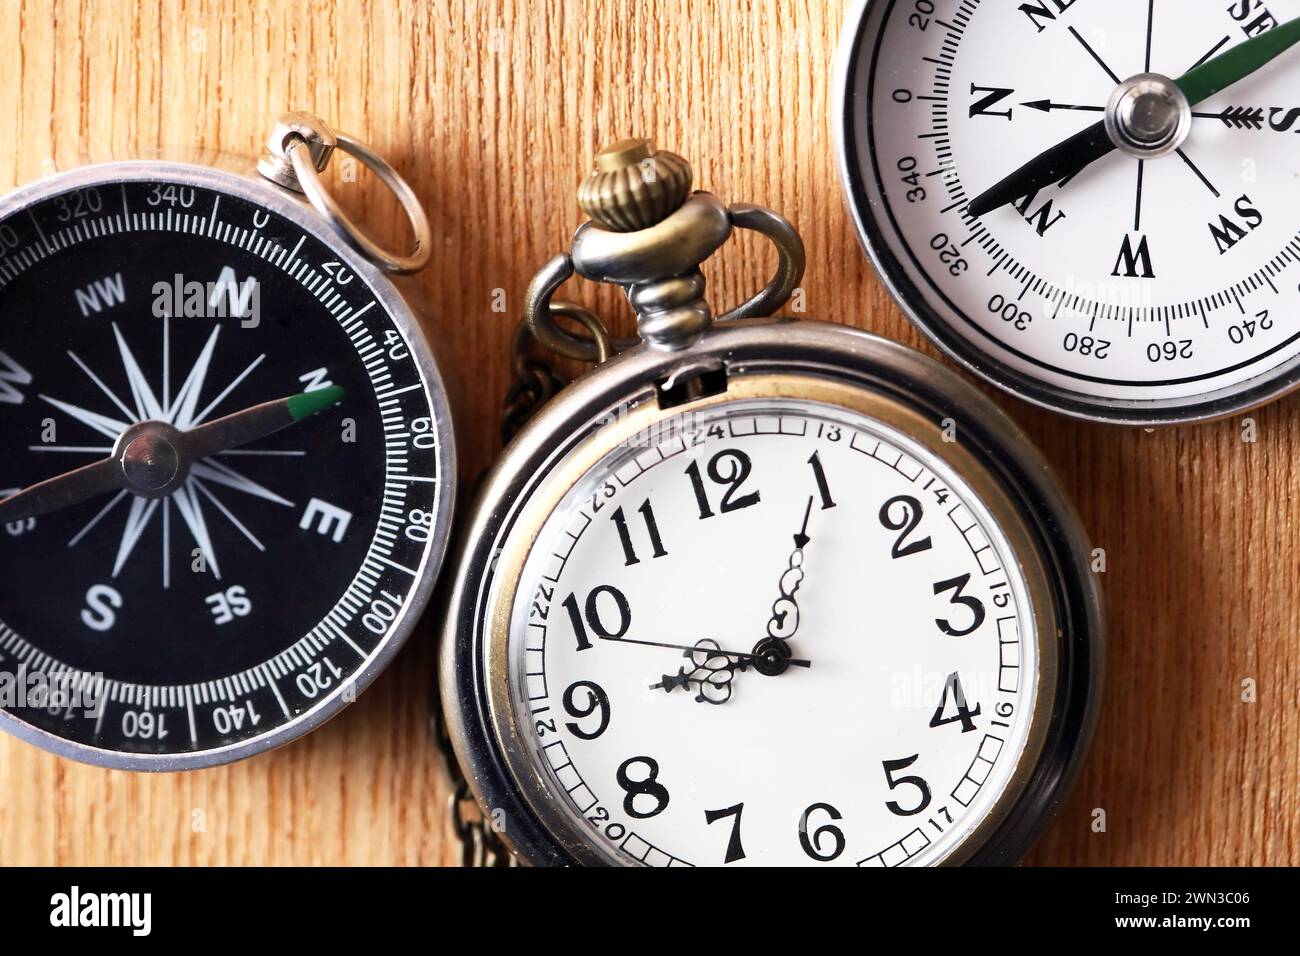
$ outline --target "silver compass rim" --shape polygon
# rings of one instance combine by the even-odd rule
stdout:
[[[130,753],[76,742],[32,725],[0,708],[0,731],[57,756],[108,769],[151,772],[172,772],[217,767],[271,751],[313,732],[354,702],[346,699],[349,684],[358,698],[391,662],[415,630],[429,604],[450,544],[452,518],[458,483],[455,437],[448,394],[433,348],[418,319],[414,307],[386,275],[346,244],[309,205],[280,191],[253,173],[253,165],[228,156],[194,153],[219,165],[204,165],[173,159],[118,160],[81,166],[34,181],[0,197],[0,222],[54,195],[89,186],[159,180],[214,190],[267,208],[322,241],[360,277],[406,337],[421,376],[425,400],[434,414],[438,438],[438,496],[434,532],[418,572],[417,582],[390,633],[347,682],[306,711],[265,734],[215,748],[167,754]]]

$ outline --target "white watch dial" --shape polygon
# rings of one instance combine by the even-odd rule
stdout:
[[[1300,146],[1299,51],[1292,51],[1194,107],[1188,137],[1176,153],[1144,161],[1116,150],[1065,181],[974,219],[966,209],[971,200],[1045,151],[1100,120],[1119,82],[1149,71],[1174,77],[1300,14],[1300,0],[1260,2],[1091,0],[1087,3],[994,3],[972,0],[872,3],[848,83],[845,118],[850,178],[857,182],[859,213],[874,227],[889,279],[914,311],[955,348],[994,356],[1010,374],[1093,401],[1191,404],[1210,393],[1230,394],[1300,355],[1300,334],[1291,318],[1300,312],[1300,185],[1295,159]]]
[[[1030,739],[1040,665],[1030,591],[1004,529],[955,468],[895,430],[847,409],[800,399],[732,401],[684,414],[604,456],[566,495],[545,522],[524,565],[509,623],[509,677],[515,720],[533,769],[589,843],[610,861],[656,865],[917,865],[942,861],[1001,805]]]

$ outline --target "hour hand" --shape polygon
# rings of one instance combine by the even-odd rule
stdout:
[[[664,690],[667,694],[679,689],[684,691],[696,688],[695,702],[719,705],[727,703],[733,696],[733,677],[738,672],[745,672],[752,666],[756,671],[767,676],[778,676],[790,666],[810,667],[810,661],[793,659],[783,643],[778,641],[780,648],[768,648],[761,653],[747,654],[725,651],[712,639],[703,639],[687,650],[684,655],[692,664],[692,669],[680,668],[676,674],[664,674],[660,682],[650,685],[651,690]]]
[[[684,651],[688,657],[702,653],[709,657],[719,657],[733,659],[747,666],[761,660],[763,655],[752,652],[735,652],[721,649],[717,643],[710,639],[704,639],[693,645],[652,641],[623,637],[619,638],[602,636],[601,639],[611,643],[626,644]],[[786,666],[811,667],[811,663],[807,660],[787,658],[782,661]]]

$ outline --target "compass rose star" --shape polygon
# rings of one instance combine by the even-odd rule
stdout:
[[[116,322],[112,326],[120,363],[130,389],[130,401],[125,401],[71,349],[68,356],[114,407],[108,414],[42,394],[40,398],[55,409],[113,443],[109,445],[32,445],[34,452],[109,455],[123,434],[143,422],[158,422],[187,433],[206,423],[211,415],[267,357],[260,354],[205,405],[201,405],[222,327],[215,326],[173,397],[169,395],[171,372],[169,320],[164,318],[162,390],[157,393]],[[260,552],[266,548],[213,489],[221,488],[292,509],[295,504],[211,455],[194,462],[183,482],[166,497],[152,499],[120,491],[68,543],[74,548],[124,500],[130,498],[112,573],[115,579],[124,571],[157,514],[162,512],[163,587],[170,588],[171,510],[173,503],[202,559],[217,580],[221,580],[221,570],[204,506],[210,505]],[[241,449],[240,455],[303,455],[300,451]]]

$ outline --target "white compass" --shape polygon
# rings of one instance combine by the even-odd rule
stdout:
[[[883,279],[919,326],[952,355],[992,382],[1037,403],[1081,417],[1148,424],[1203,419],[1254,406],[1295,387],[1300,374],[1300,177],[1300,104],[1295,77],[1300,74],[1300,1],[1226,3],[1179,0],[995,3],[984,0],[877,0],[859,5],[849,19],[842,55],[836,127],[848,196],[861,236]]]

